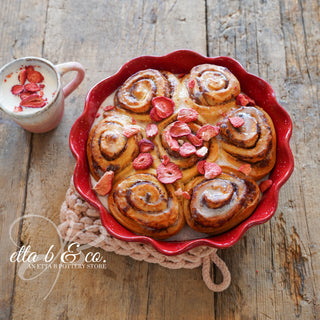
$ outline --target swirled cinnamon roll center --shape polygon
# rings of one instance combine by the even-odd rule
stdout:
[[[272,131],[267,118],[262,111],[254,107],[242,107],[237,109],[231,113],[225,118],[220,127],[220,135],[222,138],[222,143],[223,149],[233,156],[240,160],[252,163],[256,163],[265,159],[272,146]],[[239,127],[234,127],[230,121],[230,117],[240,117],[244,120],[244,124]]]
[[[119,124],[113,123],[108,123],[106,127],[106,130],[102,132],[99,142],[102,155],[108,160],[113,160],[123,152],[126,146],[127,140],[127,139],[122,133],[122,128]]]
[[[143,79],[143,78],[139,80],[130,88],[129,93],[130,97],[127,97],[128,101],[129,101],[133,104],[144,103],[148,103],[152,98],[156,90],[156,87],[153,81],[149,79]]]
[[[213,223],[218,225],[223,223],[232,217],[232,215],[240,209],[245,199],[245,195],[247,188],[244,181],[236,177],[228,175],[223,173],[220,177],[200,183],[194,188],[192,198],[190,204],[190,209],[195,220],[202,225],[209,225]],[[212,221],[213,218],[215,222]]]
[[[151,102],[154,96],[167,96],[169,93],[169,83],[167,79],[157,70],[149,69],[145,69],[147,70],[140,71],[136,73],[127,79],[123,85],[119,88],[115,96],[115,104],[119,104],[123,108],[134,113],[139,113],[139,114],[148,112],[152,106]]]
[[[227,183],[226,181],[220,180],[214,180],[203,193],[202,196],[202,200],[204,205],[210,208],[219,208],[228,203],[231,199],[234,191],[232,186],[231,183]]]
[[[139,210],[146,212],[157,212],[165,210],[167,206],[167,195],[164,190],[162,190],[157,186],[151,182],[138,182],[133,184],[127,192],[126,196],[129,203],[134,207]]]
[[[190,76],[185,79],[189,82],[185,83],[185,84],[191,98],[198,104],[204,106],[214,106],[229,102],[235,98],[240,92],[240,85],[236,77],[226,68],[219,66],[207,64],[202,65],[196,66],[190,71]]]
[[[200,89],[203,91],[216,91],[227,88],[229,82],[227,78],[223,73],[216,71],[205,71],[198,77],[201,83],[201,85]]]
[[[261,129],[259,124],[255,117],[250,114],[244,113],[237,113],[237,116],[242,118],[244,120],[244,124],[238,128],[233,127],[231,123],[227,120],[221,127],[221,133],[231,144],[238,145],[245,148],[251,148],[255,146],[260,136]]]

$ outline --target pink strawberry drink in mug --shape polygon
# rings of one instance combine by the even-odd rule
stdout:
[[[13,61],[4,66],[0,71],[0,108],[17,123],[26,130],[36,133],[46,132],[55,128],[61,121],[64,111],[64,99],[77,88],[84,78],[85,72],[83,67],[77,62],[70,62],[54,65],[49,61],[45,59],[36,57],[25,57]],[[77,73],[71,82],[62,88],[61,80],[61,76],[70,71],[76,71]]]

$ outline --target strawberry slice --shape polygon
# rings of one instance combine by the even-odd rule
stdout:
[[[196,155],[201,158],[202,157],[204,157],[208,152],[208,148],[204,146],[203,147],[199,149],[196,151]]]
[[[183,193],[183,192],[182,188],[178,188],[174,193],[177,197],[182,197]]]
[[[136,125],[131,125],[127,127],[126,127],[123,132],[123,135],[128,138],[129,138],[134,135],[138,133],[140,131],[140,127]]]
[[[238,128],[242,126],[245,122],[243,118],[239,117],[235,116],[237,117],[232,117],[228,118],[229,122],[231,123],[233,127]]]
[[[178,114],[177,119],[182,122],[188,123],[189,122],[195,121],[197,120],[199,115],[197,111],[192,109],[186,108],[182,108],[184,109],[180,109]]]
[[[43,99],[37,94],[31,94],[31,95],[22,100],[21,99],[20,106],[24,107],[35,108],[40,108],[46,105],[46,101]]]
[[[237,97],[236,101],[237,105],[245,106],[250,105],[250,106],[254,106],[256,105],[254,100],[248,96],[244,94],[239,94]]]
[[[39,83],[43,81],[44,79],[43,75],[40,72],[36,71],[27,71],[27,80],[30,82],[35,83]]]
[[[205,162],[204,165],[204,175],[205,179],[212,179],[221,174],[222,170],[220,166],[218,164],[209,162]]]
[[[197,133],[197,137],[204,140],[204,141],[208,141],[212,138],[218,135],[219,133],[220,128],[217,126],[208,125],[204,125],[199,129]]]
[[[174,101],[169,98],[161,96],[159,96],[152,99],[152,104],[155,110],[155,111],[159,118],[163,119],[167,118],[173,114],[175,105]]]
[[[24,111],[22,110],[24,109],[20,106],[15,106],[13,112],[16,113]]]
[[[181,197],[183,197],[188,200],[191,198],[189,193],[187,191],[183,191],[180,187],[179,189],[177,189],[174,193],[176,196],[180,198]]]
[[[187,142],[185,143],[181,146],[179,150],[179,154],[183,157],[188,157],[196,153],[196,147],[191,144]]]
[[[201,147],[203,144],[203,140],[200,138],[199,138],[193,134],[189,134],[187,137],[188,140],[196,147]]]
[[[40,90],[40,87],[35,83],[29,83],[25,85],[24,88],[26,91],[34,93],[35,92],[36,92]]]
[[[172,137],[169,132],[170,131],[165,131],[164,134],[165,139],[168,144],[169,148],[174,151],[179,151],[180,147],[178,141],[172,138]]]
[[[95,190],[99,195],[104,196],[110,192],[112,188],[112,183],[114,176],[114,172],[112,171],[106,171],[95,186],[94,186],[93,190]]]
[[[22,92],[20,95],[20,99],[23,100],[33,94],[30,92]]]
[[[140,153],[137,158],[134,159],[133,164],[134,169],[139,170],[147,169],[147,168],[151,167],[152,163],[153,163],[153,159],[150,153]]]
[[[22,85],[14,85],[11,89],[12,94],[17,95],[18,95],[24,91],[24,86]]]
[[[191,90],[192,89],[195,87],[195,80],[193,79],[188,82],[188,86]]]
[[[260,190],[263,194],[266,191],[272,186],[273,182],[273,181],[269,179],[267,180],[262,181],[259,185]]]
[[[171,162],[165,166],[163,163],[158,166],[157,169],[157,177],[160,182],[165,184],[169,184],[173,183],[178,180],[182,178],[182,173],[179,167],[175,164]]]
[[[150,151],[154,150],[154,144],[149,140],[144,138],[140,140],[139,143],[138,142],[140,152],[145,153],[149,152]]]
[[[241,165],[238,169],[238,171],[239,171],[245,174],[245,175],[249,175],[252,169],[251,165],[249,164],[245,164]]]
[[[18,79],[21,85],[24,85],[27,78],[27,73],[26,69],[24,69],[20,71],[18,75]]]
[[[190,194],[186,191],[183,191],[182,195],[185,199],[190,200],[191,198]]]
[[[172,126],[171,126],[169,131],[171,136],[175,138],[176,137],[181,137],[189,135],[191,133],[191,129],[189,127],[186,123],[179,121],[175,121],[177,122],[174,122]]]
[[[35,71],[33,66],[31,64],[30,66],[26,66],[25,69],[27,74],[32,72]]]
[[[204,166],[206,162],[206,160],[202,160],[201,162],[200,160],[197,164],[197,169],[200,174],[204,174],[205,173]]]
[[[103,108],[105,109],[102,110],[106,111],[109,111],[115,108],[113,105],[109,105]]]
[[[169,161],[170,163],[170,159],[167,155],[163,155],[162,160],[162,162],[165,166],[168,165]]]
[[[152,108],[150,111],[150,117],[152,121],[159,122],[163,120],[161,117],[160,118],[156,112],[155,108]]]
[[[158,128],[156,124],[148,124],[146,128],[146,135],[148,138],[152,138],[156,136],[158,133]]]

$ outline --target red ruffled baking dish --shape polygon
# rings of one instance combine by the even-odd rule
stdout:
[[[74,183],[77,190],[85,200],[100,211],[102,223],[111,235],[125,241],[135,241],[150,244],[160,252],[167,255],[173,255],[182,253],[192,248],[203,245],[219,248],[226,248],[235,244],[250,227],[264,223],[273,216],[277,208],[279,191],[281,187],[288,179],[293,171],[294,163],[293,157],[289,144],[292,131],[292,122],[287,112],[280,106],[275,97],[274,91],[268,83],[260,78],[245,71],[243,67],[234,59],[227,57],[206,57],[190,50],[179,50],[163,56],[144,56],[136,58],[124,64],[116,74],[101,81],[90,90],[86,98],[84,111],[74,124],[70,133],[70,147],[77,160],[74,175]],[[207,238],[175,242],[163,241],[156,240],[146,236],[137,235],[126,229],[116,221],[104,207],[99,200],[92,188],[86,155],[86,144],[90,129],[95,118],[98,109],[102,102],[130,76],[138,71],[149,68],[168,71],[178,74],[189,72],[193,66],[205,63],[209,63],[227,67],[240,81],[242,91],[254,99],[259,106],[266,110],[273,120],[277,135],[277,157],[276,164],[270,176],[273,183],[270,189],[265,192],[257,208],[249,218],[233,229],[220,235]]]

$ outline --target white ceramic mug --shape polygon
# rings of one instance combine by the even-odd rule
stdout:
[[[31,132],[38,133],[47,132],[55,128],[61,121],[64,111],[64,99],[77,88],[84,78],[85,72],[81,64],[77,62],[68,62],[56,65],[45,59],[36,57],[25,57],[12,61],[0,69],[0,108],[14,120],[18,124],[25,129]],[[19,70],[27,66],[32,66],[44,76],[44,87],[43,91],[47,93],[47,104],[41,108],[27,108],[21,112],[14,112],[14,105],[19,104],[20,98],[11,93],[12,85],[19,84],[18,77]],[[76,71],[77,73],[73,79],[64,87],[62,87],[61,80],[61,76],[70,71]]]

